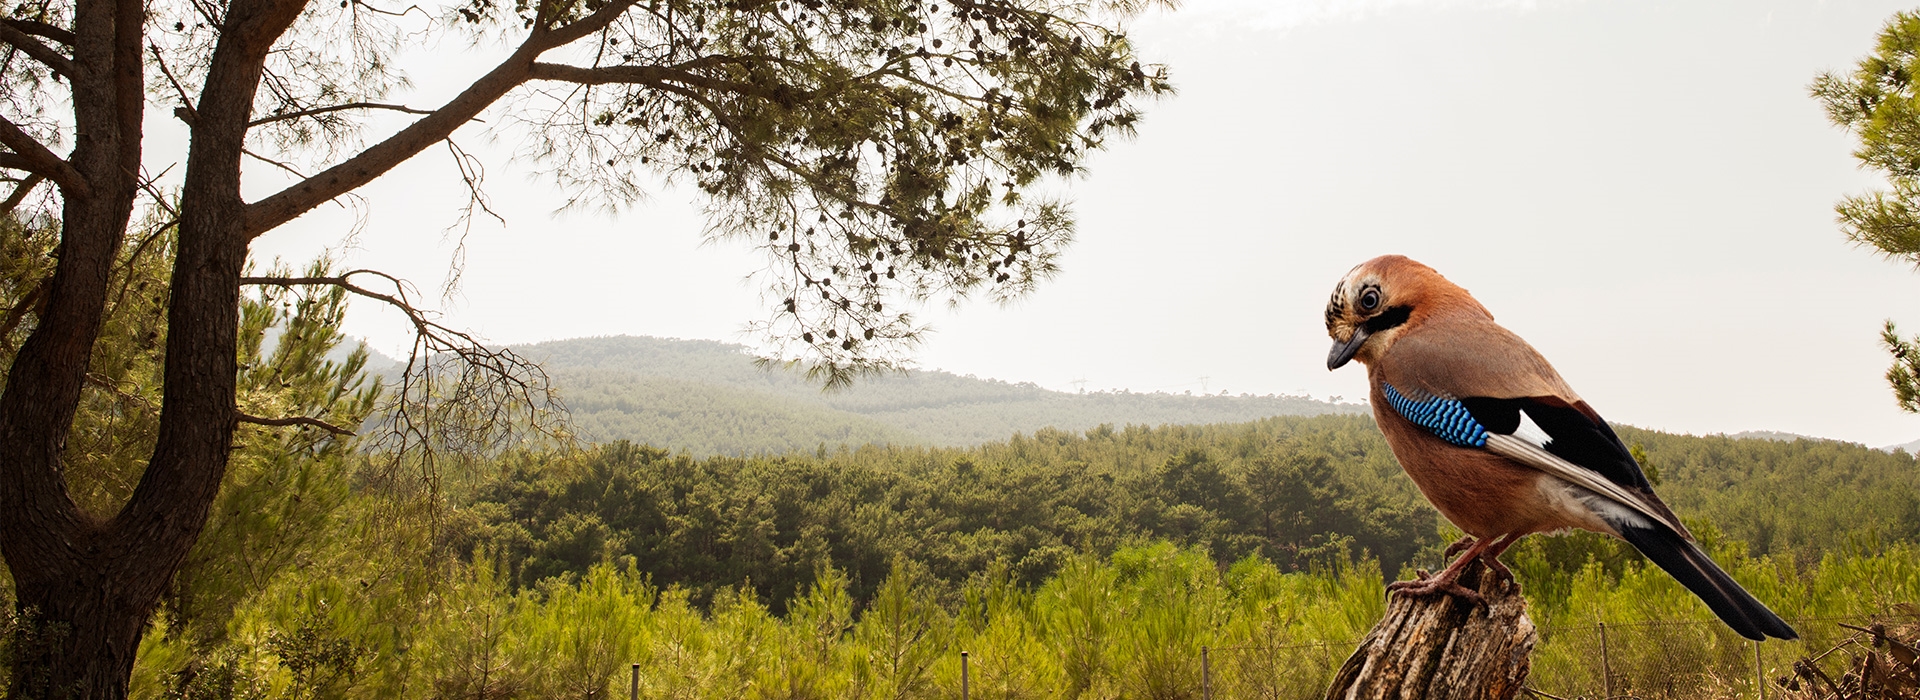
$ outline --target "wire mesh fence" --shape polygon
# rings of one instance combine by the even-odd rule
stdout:
[[[1852,632],[1842,624],[1920,623],[1920,615],[1894,614],[1788,619],[1802,635],[1801,640],[1756,643],[1739,637],[1717,620],[1657,621],[1539,627],[1540,641],[1534,650],[1528,690],[1532,696],[1552,700],[1709,700],[1789,697],[1782,686],[1798,662],[1809,661],[1832,667],[1837,677],[1846,658],[1826,653]],[[1306,700],[1322,698],[1332,677],[1360,640],[1328,640],[1297,644],[1209,646],[1191,650],[1192,673],[1181,674],[1185,681],[1166,685],[1151,695],[1182,700]],[[969,669],[964,653],[955,698],[999,697],[970,684],[972,677],[1002,660],[974,658]]]
[[[1801,700],[1836,696],[1806,691],[1815,666],[1829,687],[1844,687],[1849,676],[1863,679],[1863,638],[1899,626],[1910,643],[1920,625],[1920,607],[1902,606],[1876,615],[1788,618],[1801,636],[1800,640],[1757,643],[1739,637],[1718,620],[1607,622],[1539,626],[1527,690],[1533,697],[1554,700]],[[1360,640],[1348,639],[1260,645],[1158,646],[1151,658],[1133,667],[1107,669],[1132,681],[1094,688],[1090,693],[1064,691],[1071,684],[1065,675],[1034,672],[1036,657],[1052,650],[1036,646],[971,651],[949,648],[951,656],[929,659],[916,696],[990,700],[1055,697],[1135,697],[1161,700],[1318,700]],[[641,698],[642,663],[633,663],[626,696]],[[1849,693],[1843,697],[1884,697]]]
[[[1823,654],[1852,632],[1842,624],[1860,626],[1877,622],[1914,623],[1914,614],[1892,612],[1879,615],[1789,618],[1801,636],[1799,640],[1757,643],[1741,638],[1716,620],[1607,623],[1543,627],[1532,661],[1531,688],[1554,698],[1642,698],[1647,699],[1764,698],[1781,696],[1780,682],[1793,674],[1794,663],[1809,659],[1837,670],[1849,657]]]
[[[1757,644],[1739,637],[1716,621],[1672,621],[1583,625],[1541,628],[1541,642],[1534,651],[1531,687],[1556,697],[1607,698],[1678,698],[1759,697],[1767,671],[1765,657],[1770,646],[1775,657],[1799,651],[1801,644]]]
[[[1341,641],[1325,641],[1312,643],[1274,646],[1225,646],[1203,650],[1212,668],[1202,669],[1211,682],[1202,697],[1229,698],[1245,698],[1249,700],[1290,700],[1294,698],[1316,698],[1322,696],[1334,673],[1357,642]]]

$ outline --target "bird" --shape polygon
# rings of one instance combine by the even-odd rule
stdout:
[[[1332,344],[1327,363],[1330,372],[1356,360],[1367,368],[1373,417],[1404,471],[1441,514],[1468,535],[1446,552],[1465,551],[1440,573],[1389,585],[1389,591],[1416,596],[1450,594],[1479,602],[1480,595],[1456,580],[1476,558],[1502,577],[1512,578],[1497,557],[1524,535],[1582,529],[1623,539],[1700,598],[1727,625],[1747,639],[1797,639],[1797,632],[1710,559],[1672,509],[1657,496],[1641,468],[1605,420],[1577,394],[1536,349],[1498,323],[1482,303],[1429,266],[1400,255],[1384,255],[1359,264],[1337,283],[1324,313]]]

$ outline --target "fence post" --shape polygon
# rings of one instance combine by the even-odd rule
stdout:
[[[1202,650],[1202,700],[1211,700],[1210,663],[1210,650],[1208,646],[1203,645]]]
[[[1608,641],[1605,622],[1601,621],[1598,625],[1600,634],[1602,650],[1604,698],[1610,698],[1614,696],[1610,667],[1610,661],[1608,647]]]
[[[969,666],[969,652],[965,651],[961,651],[961,700],[968,700],[970,691],[969,675],[970,671]]]
[[[1759,700],[1766,700],[1766,687],[1762,659],[1762,647],[1760,641],[1753,642],[1755,653],[1755,668],[1756,690]]]
[[[640,663],[633,663],[631,666],[630,695],[631,700],[638,700],[638,686],[640,667]]]

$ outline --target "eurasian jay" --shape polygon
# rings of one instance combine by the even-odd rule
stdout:
[[[1469,561],[1480,559],[1499,574],[1511,576],[1496,558],[1521,536],[1578,528],[1611,535],[1626,541],[1702,599],[1714,613],[1743,637],[1795,639],[1798,633],[1733,580],[1698,547],[1689,531],[1655,493],[1636,462],[1606,422],[1581,399],[1534,348],[1499,324],[1469,293],[1424,264],[1391,254],[1355,266],[1336,286],[1324,315],[1333,342],[1328,361],[1330,371],[1356,359],[1367,367],[1375,420],[1405,472],[1440,513],[1470,536],[1448,550],[1466,552],[1437,575],[1392,584],[1389,589],[1412,595],[1447,593],[1478,600],[1478,594],[1455,581]]]

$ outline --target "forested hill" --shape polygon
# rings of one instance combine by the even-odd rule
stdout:
[[[513,562],[522,586],[628,555],[656,585],[681,585],[703,599],[728,585],[749,585],[779,610],[826,565],[846,571],[855,597],[865,600],[901,556],[955,586],[999,565],[1022,585],[1038,586],[1076,553],[1106,554],[1130,542],[1165,540],[1205,550],[1221,568],[1254,553],[1288,570],[1307,569],[1341,553],[1376,559],[1389,577],[1412,565],[1434,567],[1453,536],[1400,469],[1372,421],[1362,416],[1325,415],[1199,426],[1100,428],[1079,432],[1050,430],[965,448],[873,447],[779,456],[695,458],[620,442],[572,453],[515,453],[476,484],[453,487],[455,508],[443,534],[452,553],[493,552]],[[1831,440],[1776,441],[1676,435],[1619,426],[1620,437],[1640,454],[1657,489],[1723,564],[1763,554],[1809,566],[1826,556],[1920,543],[1920,476],[1913,457]],[[1507,556],[1536,602],[1564,598],[1590,562],[1617,576],[1638,557],[1624,542],[1591,535],[1526,538]]]
[[[1312,415],[1365,412],[1365,407],[1290,396],[1148,394],[1124,392],[1065,393],[1039,387],[930,371],[862,379],[850,390],[826,393],[793,371],[760,369],[744,347],[713,341],[618,336],[555,341],[514,348],[544,365],[555,377],[581,434],[594,442],[625,440],[701,455],[783,453],[826,446],[870,444],[975,445],[1049,427],[1077,432],[1100,425],[1229,424],[1280,415]]]

